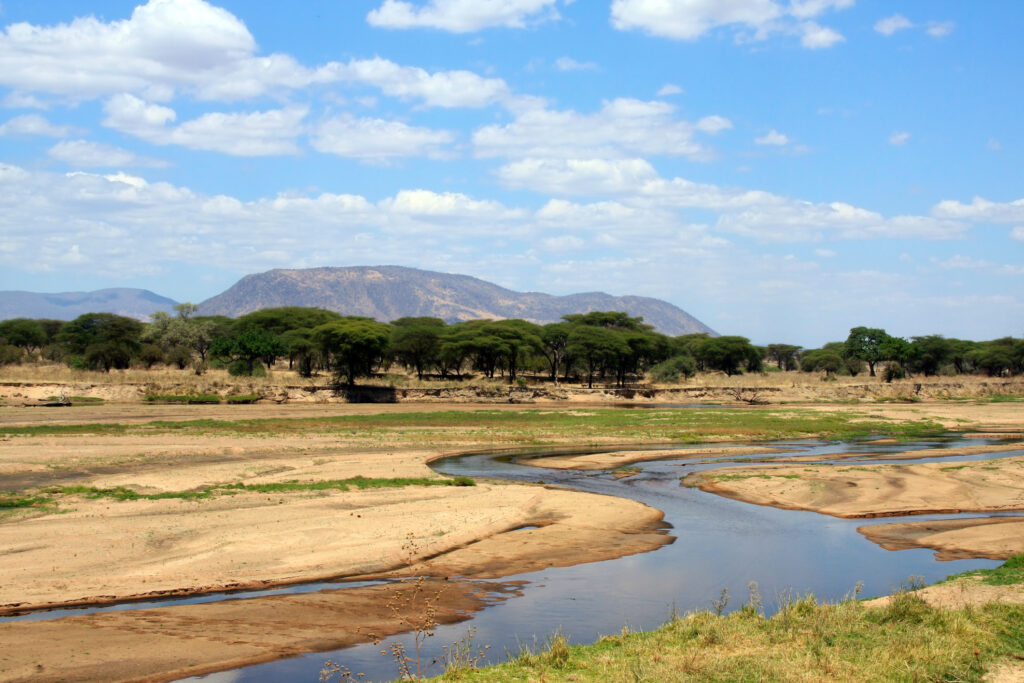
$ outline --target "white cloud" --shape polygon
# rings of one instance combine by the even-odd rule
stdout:
[[[889,144],[893,146],[903,146],[909,141],[911,134],[905,131],[898,131],[891,134],[888,139]]]
[[[952,33],[955,27],[955,23],[951,21],[945,21],[941,22],[935,21],[931,21],[927,23],[926,33],[935,38],[941,38],[947,36]]]
[[[761,137],[755,138],[754,142],[758,145],[781,146],[787,145],[790,142],[788,137],[774,129],[771,129],[768,133]]]
[[[150,101],[166,102],[183,90],[203,100],[235,101],[320,84],[348,81],[373,85],[392,97],[421,98],[427,106],[486,106],[508,96],[508,87],[502,79],[486,78],[465,70],[429,72],[419,68],[401,66],[382,58],[329,63],[308,69],[287,54],[256,55],[257,44],[242,21],[227,11],[200,0],[152,0],[135,8],[129,19],[106,23],[90,16],[54,26],[13,24],[0,33],[0,85],[18,89],[21,100],[41,91],[76,100],[128,93]],[[482,11],[486,2],[467,2],[468,12]],[[506,7],[507,2],[492,2]]]
[[[49,105],[38,98],[30,94],[19,92],[11,92],[4,96],[0,102],[0,106],[5,108],[20,109],[38,109],[45,110],[49,108]]]
[[[237,156],[259,156],[297,154],[298,150],[295,140],[303,131],[303,121],[308,112],[303,106],[260,112],[234,113],[208,113],[174,127],[166,125],[176,120],[176,114],[172,109],[158,105],[151,105],[132,95],[122,94],[109,99],[105,106],[104,125],[158,145],[178,145],[193,149],[215,151]]]
[[[801,44],[811,50],[829,47],[845,39],[833,29],[819,25],[810,20],[828,11],[846,9],[854,4],[853,0],[792,0],[786,7],[775,0],[613,0],[611,10],[611,24],[618,30],[640,30],[652,35],[679,40],[695,40],[720,27],[733,28],[738,41],[763,40],[775,33],[796,33],[801,35]]]
[[[957,254],[945,260],[932,258],[932,263],[942,270],[978,270],[999,275],[1015,276],[1024,275],[1024,265],[997,264],[987,260]]]
[[[310,141],[317,151],[348,157],[367,160],[384,160],[402,157],[424,156],[443,157],[445,147],[454,141],[455,135],[449,131],[410,126],[400,122],[366,118],[360,119],[350,116],[340,116],[320,123]]]
[[[822,258],[832,258],[836,256],[837,252],[833,250],[823,248],[815,249],[815,254]]]
[[[895,14],[888,17],[878,20],[874,26],[874,30],[879,33],[886,36],[890,36],[899,31],[911,28],[915,25],[912,22],[901,14]]]
[[[814,22],[806,22],[800,26],[801,36],[801,45],[806,48],[811,49],[822,49],[829,48],[840,42],[845,42],[845,37],[833,29],[821,26]]]
[[[82,168],[89,167],[120,167],[139,166],[158,167],[167,166],[166,162],[158,160],[141,157],[130,151],[119,147],[80,139],[76,140],[63,141],[52,147],[47,152],[50,157],[76,167]]]
[[[481,107],[489,105],[509,97],[510,91],[504,80],[497,78],[485,78],[469,71],[459,70],[430,73],[422,68],[403,66],[382,58],[352,60],[344,65],[334,65],[330,67],[330,73],[341,80],[369,84],[379,88],[387,95],[404,99],[421,98],[426,106],[451,107]]]
[[[675,84],[667,83],[656,92],[657,96],[663,97],[683,94],[684,92],[683,88]]]
[[[1015,239],[1015,240],[1024,242],[1024,226],[1019,226],[1012,229],[1010,233],[1011,238]]]
[[[969,205],[953,200],[943,200],[932,209],[932,215],[941,218],[1005,224],[1024,223],[1024,198],[1009,202],[995,202],[976,196]]]
[[[74,127],[51,124],[45,117],[35,114],[28,114],[11,118],[0,126],[0,136],[38,136],[59,138],[69,136],[72,132]]]
[[[542,159],[530,158],[506,164],[498,170],[497,175],[504,185],[517,189],[533,189],[559,194],[615,194],[632,191],[646,182],[657,178],[657,174],[649,162],[639,159],[606,160],[602,159]]]
[[[572,58],[563,56],[557,59],[555,62],[556,67],[561,71],[577,71],[598,70],[598,65],[594,62],[580,62]]]
[[[555,0],[428,0],[425,5],[417,6],[401,0],[385,0],[381,6],[367,14],[367,22],[376,27],[392,29],[431,28],[457,33],[473,32],[492,27],[522,28],[528,25],[558,18],[558,14],[555,8]]]
[[[709,116],[692,123],[673,119],[675,107],[663,102],[621,98],[605,102],[600,111],[593,114],[582,114],[572,110],[557,111],[544,108],[530,108],[519,113],[511,124],[484,126],[473,133],[473,141],[478,157],[559,157],[566,158],[627,157],[639,154],[652,155],[683,156],[693,159],[707,159],[712,152],[693,139],[696,133],[715,134],[732,127],[731,121],[719,116]]]

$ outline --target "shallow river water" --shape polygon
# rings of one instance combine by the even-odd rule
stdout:
[[[425,661],[439,654],[440,647],[464,637],[470,624],[476,629],[474,643],[490,645],[490,659],[496,662],[559,631],[575,642],[587,643],[624,628],[651,629],[663,623],[673,613],[708,608],[726,587],[731,597],[727,611],[738,608],[747,600],[749,582],[756,581],[767,613],[771,613],[783,593],[814,594],[821,600],[838,600],[852,593],[859,582],[863,584],[862,597],[891,593],[913,574],[930,583],[967,569],[996,566],[1000,563],[986,560],[936,561],[930,549],[887,551],[864,538],[855,528],[868,523],[899,521],[906,518],[845,520],[810,512],[784,510],[748,504],[680,486],[680,477],[689,472],[722,465],[662,460],[636,464],[639,474],[618,481],[607,472],[559,471],[516,464],[508,454],[492,453],[455,457],[436,462],[433,467],[444,474],[478,476],[523,481],[541,481],[592,492],[631,498],[662,510],[675,542],[652,552],[611,560],[506,577],[500,581],[525,581],[522,593],[487,608],[462,624],[440,627],[429,641]],[[328,657],[377,682],[397,677],[394,664],[380,652],[396,639],[410,644],[412,636],[400,636],[377,645],[368,644],[334,652],[316,653],[189,680],[258,682],[286,680],[314,680]],[[955,437],[899,444],[796,442],[772,444],[798,452],[784,455],[815,455],[825,463],[837,454],[862,453],[866,461],[881,453],[993,443],[978,439],[964,440]],[[1021,450],[944,459],[949,462],[1019,455]],[[912,517],[920,520],[983,515],[932,515]],[[859,459],[846,459],[844,465],[858,464]],[[429,673],[442,673],[438,664]],[[899,462],[927,462],[932,458]]]

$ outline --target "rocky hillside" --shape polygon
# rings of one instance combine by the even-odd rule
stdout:
[[[20,317],[71,320],[85,313],[102,312],[111,313],[148,321],[151,314],[157,311],[173,312],[173,307],[177,302],[144,289],[124,288],[113,288],[87,292],[37,293],[22,291],[0,291],[0,320]]]
[[[526,293],[516,292],[476,278],[395,266],[375,267],[320,268],[289,270],[279,269],[247,276],[221,294],[200,303],[199,312],[204,315],[220,314],[235,317],[264,308],[284,306],[320,307],[347,315],[363,315],[386,321],[408,316],[435,316],[450,322],[483,318],[519,318],[541,323],[558,321],[565,314],[604,310],[626,311],[632,316],[639,316],[665,334],[673,335],[714,331],[676,306],[657,299],[633,296],[618,297],[598,292],[558,296],[534,292]]]

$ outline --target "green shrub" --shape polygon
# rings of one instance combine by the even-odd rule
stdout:
[[[16,346],[6,344],[4,345],[0,345],[0,366],[11,364],[20,364],[24,356],[24,353],[22,349]]]
[[[688,355],[680,355],[669,359],[652,367],[650,371],[650,375],[656,382],[667,383],[679,381],[680,377],[691,378],[696,374],[696,363],[693,357]]]
[[[224,398],[227,404],[250,404],[254,403],[262,398],[262,396],[255,394],[246,395],[228,396]]]

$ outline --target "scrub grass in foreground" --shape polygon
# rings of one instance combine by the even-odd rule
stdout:
[[[560,633],[550,637],[544,646],[511,654],[508,663],[481,669],[450,669],[438,680],[467,681],[670,681],[686,680],[743,681],[775,680],[802,681],[978,681],[998,662],[1024,660],[1024,605],[991,604],[978,608],[958,610],[932,607],[910,589],[900,590],[887,606],[875,608],[851,598],[837,604],[819,604],[812,595],[798,599],[782,599],[779,611],[768,619],[760,613],[760,599],[754,587],[748,604],[725,617],[710,610],[671,619],[658,630],[605,636],[591,646],[572,646]],[[985,574],[1024,581],[1024,554]]]

